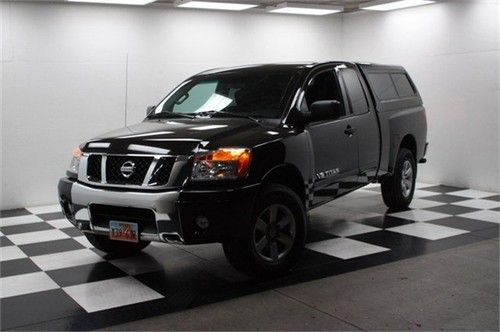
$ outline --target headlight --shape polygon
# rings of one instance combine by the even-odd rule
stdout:
[[[79,169],[80,157],[81,159],[82,151],[81,152],[80,148],[75,148],[72,153],[73,155],[68,171],[68,175],[71,177],[77,178],[78,173]]]
[[[252,154],[250,149],[244,148],[221,148],[214,151],[196,153],[191,178],[194,180],[230,180],[241,179],[247,177],[249,171]]]

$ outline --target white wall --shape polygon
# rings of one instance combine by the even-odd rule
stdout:
[[[273,15],[261,13],[238,13],[180,10],[159,6],[151,8],[70,4],[0,2],[1,18],[0,118],[1,130],[0,140],[1,209],[52,203],[56,202],[56,183],[68,165],[72,148],[88,138],[115,128],[140,121],[143,117],[146,106],[159,100],[177,83],[193,73],[212,67],[279,61],[346,59],[401,64],[407,68],[418,85],[428,111],[430,151],[428,155],[429,163],[420,167],[420,178],[425,181],[499,191],[499,33],[498,28],[499,2],[495,0],[454,0],[427,6],[384,13],[365,12],[320,18]]]
[[[2,62],[3,86],[1,141],[2,145],[1,175],[3,196],[0,209],[57,202],[56,187],[58,178],[63,176],[69,162],[72,148],[89,138],[109,130],[143,120],[146,106],[157,102],[177,83],[195,73],[208,68],[253,63],[312,60],[326,60],[340,57],[340,18],[317,18],[249,13],[212,12],[175,9],[158,6],[153,8],[72,4],[28,3],[2,3]]]
[[[343,15],[342,49],[344,58],[365,61],[400,64],[406,67],[422,94],[427,111],[429,129],[428,138],[430,145],[427,164],[421,167],[419,177],[424,181],[496,191],[500,191],[499,166],[499,95],[499,0],[455,0],[416,8],[383,13],[375,12],[362,12]]]

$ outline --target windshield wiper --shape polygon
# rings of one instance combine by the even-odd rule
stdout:
[[[159,112],[161,113],[154,114],[147,117],[149,119],[153,119],[170,118],[174,118],[183,117],[191,119],[192,119],[196,118],[192,115],[180,113],[168,112]]]
[[[191,113],[189,114],[195,115],[208,116],[212,117],[212,118],[217,116],[218,115],[222,115],[228,117],[244,118],[249,119],[257,123],[261,122],[262,121],[258,119],[249,115],[240,114],[240,113],[222,111],[210,110],[211,111],[206,111],[195,113]]]

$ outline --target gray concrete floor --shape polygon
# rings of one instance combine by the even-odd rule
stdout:
[[[499,242],[497,238],[443,251],[317,280],[264,292],[200,307],[110,327],[106,330],[484,330],[499,331]]]

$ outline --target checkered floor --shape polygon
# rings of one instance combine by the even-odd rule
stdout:
[[[93,329],[222,300],[266,289],[351,271],[396,260],[463,245],[498,236],[500,220],[500,194],[439,185],[418,184],[411,210],[394,213],[388,212],[381,198],[379,185],[371,185],[312,211],[307,248],[298,266],[290,275],[278,280],[257,283],[234,271],[226,261],[219,244],[188,246],[177,246],[153,243],[139,255],[129,258],[112,258],[93,248],[83,235],[62,217],[59,206],[48,206],[2,211],[0,220],[1,260],[0,267],[1,329]]]

